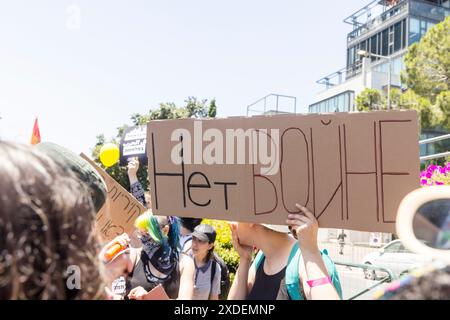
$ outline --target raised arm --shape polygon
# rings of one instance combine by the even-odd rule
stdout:
[[[230,223],[230,227],[232,234],[232,243],[235,249],[239,255],[240,259],[239,265],[232,285],[229,291],[228,300],[245,300],[253,286],[255,276],[255,272],[251,266],[252,248],[250,247],[241,245],[237,236],[237,224],[233,223]]]
[[[286,222],[290,225],[299,242],[299,246],[302,254],[302,260],[305,272],[301,278],[305,295],[308,300],[340,300],[339,295],[334,286],[329,275],[318,246],[317,240],[318,230],[318,222],[314,215],[305,207],[296,204],[301,213],[297,214],[290,214]]]
[[[184,254],[180,254],[180,284],[178,298],[177,300],[192,300],[194,295],[195,275],[195,267],[193,259]]]

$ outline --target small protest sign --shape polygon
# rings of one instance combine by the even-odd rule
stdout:
[[[83,152],[80,156],[90,163],[102,177],[104,179],[107,189],[108,197],[106,202],[97,215],[96,222],[96,230],[102,237],[104,241],[110,241],[115,237],[124,233],[128,233],[131,237],[133,235],[134,227],[134,222],[138,216],[146,211],[147,209],[116,181],[104,170],[88,157]]]
[[[120,165],[124,166],[128,164],[128,159],[135,157],[138,157],[141,163],[147,163],[148,161],[146,149],[147,145],[147,128],[145,124],[141,126],[135,126],[126,128],[122,137],[119,148],[120,148]]]

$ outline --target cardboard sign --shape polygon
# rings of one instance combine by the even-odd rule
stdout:
[[[318,219],[320,227],[375,232],[394,232],[397,209],[403,197],[419,186],[419,169],[418,120],[416,111],[392,111],[388,112],[318,114],[312,115],[281,115],[269,117],[235,118],[208,120],[193,120],[151,121],[148,125],[149,177],[152,193],[152,206],[154,214],[248,222],[275,224],[284,224],[289,212],[298,212],[295,203],[308,207]]]
[[[127,159],[134,157],[138,157],[141,163],[147,163],[148,161],[146,149],[147,145],[147,128],[144,124],[143,126],[136,126],[125,129],[119,148],[120,148],[120,165],[124,166],[128,164]]]
[[[158,285],[158,286],[154,288],[149,292],[147,294],[145,297],[145,300],[170,300],[169,296],[167,294],[162,285]]]
[[[102,177],[106,184],[108,195],[107,201],[100,211],[98,212],[96,220],[96,229],[105,241],[109,241],[121,234],[128,233],[131,237],[134,230],[134,222],[138,216],[146,211],[147,209],[105,171],[87,156],[82,153],[80,156],[90,163]]]

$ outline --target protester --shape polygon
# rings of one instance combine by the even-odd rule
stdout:
[[[233,244],[240,257],[240,262],[228,299],[233,300],[297,300],[338,299],[342,298],[341,288],[338,275],[332,262],[325,252],[321,254],[317,243],[318,223],[315,217],[306,207],[296,206],[302,212],[298,214],[290,214],[286,223],[290,226],[292,233],[298,238],[298,242],[292,237],[279,228],[263,226],[259,224],[243,223],[230,223]],[[259,248],[260,252],[251,266],[253,247]]]
[[[195,228],[202,223],[202,219],[188,218],[179,218],[180,224],[180,251],[190,255],[192,253],[191,249],[192,245],[192,234]]]
[[[105,183],[102,178],[94,168],[85,160],[71,151],[63,147],[53,143],[47,142],[43,142],[36,145],[37,149],[46,154],[64,168],[73,172],[84,184],[88,189],[92,199],[96,212],[99,212],[106,200],[107,191]]]
[[[91,194],[85,183],[78,178],[71,169],[57,162],[36,148],[7,142],[0,142],[0,299],[95,299],[103,297],[103,283],[97,259],[97,241],[94,231],[94,225],[96,212]],[[98,200],[107,196],[99,191]],[[102,206],[101,199],[96,206]]]
[[[147,197],[144,189],[137,176],[137,171],[138,173],[140,163],[138,158],[136,157],[128,160],[127,171],[129,179],[130,185],[130,192],[143,206],[147,207]]]
[[[192,255],[194,259],[195,267],[195,273],[194,300],[217,300],[219,299],[221,279],[221,268],[218,262],[214,261],[214,245],[216,237],[216,232],[212,226],[204,224],[197,226],[192,234]]]
[[[339,234],[337,240],[338,238],[339,248],[339,254],[342,255],[344,254],[345,239],[347,236],[344,231],[343,229],[342,232]]]
[[[130,237],[124,234],[114,239],[103,248],[99,257],[104,261],[109,283],[123,275],[126,279],[126,298],[131,299],[144,300],[149,291],[161,284],[170,298],[175,299],[190,300],[193,296],[194,277],[195,267],[191,258],[184,254],[180,255],[178,251],[179,239],[178,221],[172,217],[156,217],[149,211],[138,217],[135,224],[139,232],[139,238],[142,244],[141,248],[129,248]],[[117,243],[128,249],[122,251],[110,261],[105,260],[106,252]]]

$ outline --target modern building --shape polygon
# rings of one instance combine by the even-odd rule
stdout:
[[[325,86],[324,90],[318,93],[314,103],[309,106],[309,113],[344,112],[355,111],[355,97],[366,88],[373,88],[387,92],[388,83],[393,87],[402,88],[400,77],[401,71],[404,67],[403,58],[409,46],[419,41],[422,37],[431,27],[445,19],[450,13],[450,0],[375,0],[365,6],[345,19],[345,23],[352,25],[353,29],[347,36],[347,62],[345,67],[320,79],[317,83]],[[389,68],[391,68],[391,77],[389,77]]]
[[[347,112],[356,111],[355,102],[355,97],[366,88],[372,88],[380,90],[386,93],[389,84],[393,87],[402,88],[400,74],[404,67],[403,59],[409,46],[419,41],[431,27],[445,19],[450,13],[450,0],[377,0],[371,2],[345,19],[344,22],[351,25],[353,29],[347,36],[346,66],[338,71],[329,74],[316,82],[324,86],[323,90],[317,94],[314,103],[309,106],[309,113]],[[378,243],[385,243],[392,240],[392,235],[386,234],[351,231],[345,230],[347,236],[346,241],[355,244],[372,244],[376,238]],[[345,232],[342,230],[324,229],[319,232],[320,241],[329,241],[337,238],[338,233]],[[443,134],[440,132],[424,132],[424,139]],[[423,146],[421,152],[428,154],[429,150],[424,150],[428,146]]]

